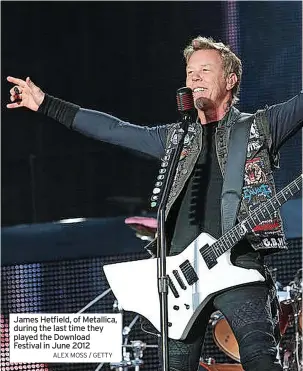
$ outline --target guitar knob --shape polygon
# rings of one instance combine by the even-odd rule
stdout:
[[[172,325],[172,323],[170,322],[168,322],[168,327],[171,327]]]
[[[179,310],[179,306],[178,305],[174,305],[173,308],[175,310]]]

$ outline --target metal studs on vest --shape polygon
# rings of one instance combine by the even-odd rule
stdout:
[[[159,199],[159,194],[161,193],[161,189],[162,185],[163,185],[167,170],[165,169],[168,167],[170,158],[171,158],[171,154],[172,150],[170,145],[166,150],[161,165],[155,186],[152,192],[151,201],[151,208],[155,208]]]
[[[160,192],[160,188],[154,188],[153,190],[153,194],[159,194]]]

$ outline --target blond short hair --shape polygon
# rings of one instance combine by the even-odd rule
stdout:
[[[229,46],[221,42],[216,42],[210,37],[206,37],[198,36],[192,40],[188,46],[184,49],[183,54],[187,63],[194,52],[198,50],[217,50],[220,54],[223,63],[224,75],[226,78],[231,73],[235,73],[237,77],[237,81],[232,90],[232,104],[237,103],[239,99],[238,96],[239,92],[242,73],[242,63],[240,59],[232,52]]]

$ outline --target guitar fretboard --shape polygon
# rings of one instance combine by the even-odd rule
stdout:
[[[252,231],[254,227],[272,216],[279,208],[302,188],[302,179],[303,175],[301,175],[280,191],[274,196],[270,199],[262,204],[250,213],[250,215],[241,222],[231,229],[226,233],[212,245],[208,248],[212,250],[213,255],[217,258],[219,257],[231,248],[247,234],[247,233]]]

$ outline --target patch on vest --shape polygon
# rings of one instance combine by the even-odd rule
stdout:
[[[273,196],[272,191],[264,170],[265,166],[264,161],[259,157],[252,160],[247,160],[245,166],[243,194],[243,200],[249,210],[252,211],[262,203],[267,201]],[[272,218],[263,221],[254,228],[253,227],[253,232],[268,232],[270,235],[270,232],[277,231],[280,227],[280,225],[277,212],[275,212]],[[275,241],[274,245],[279,245],[278,241]],[[270,239],[265,242],[272,241]]]
[[[272,247],[282,247],[285,243],[285,239],[282,237],[272,237],[270,238],[265,238],[263,241],[264,248],[265,247],[267,248]]]
[[[262,138],[261,137],[256,123],[255,120],[254,120],[251,126],[251,128],[248,146],[247,151],[247,157],[250,158],[252,157],[259,151],[263,144]]]
[[[188,129],[188,133],[185,135],[183,147],[180,157],[180,161],[181,160],[188,156],[192,142],[196,134],[196,131],[191,124]],[[174,130],[170,141],[173,146],[177,145],[181,138],[183,133],[183,129],[178,129]]]
[[[245,170],[244,177],[245,185],[250,186],[252,187],[250,188],[256,188],[256,186],[263,185],[267,182],[267,178],[263,169],[264,169],[264,164],[263,160],[259,157],[252,160],[248,160],[245,165]],[[271,195],[271,190],[270,193]]]

